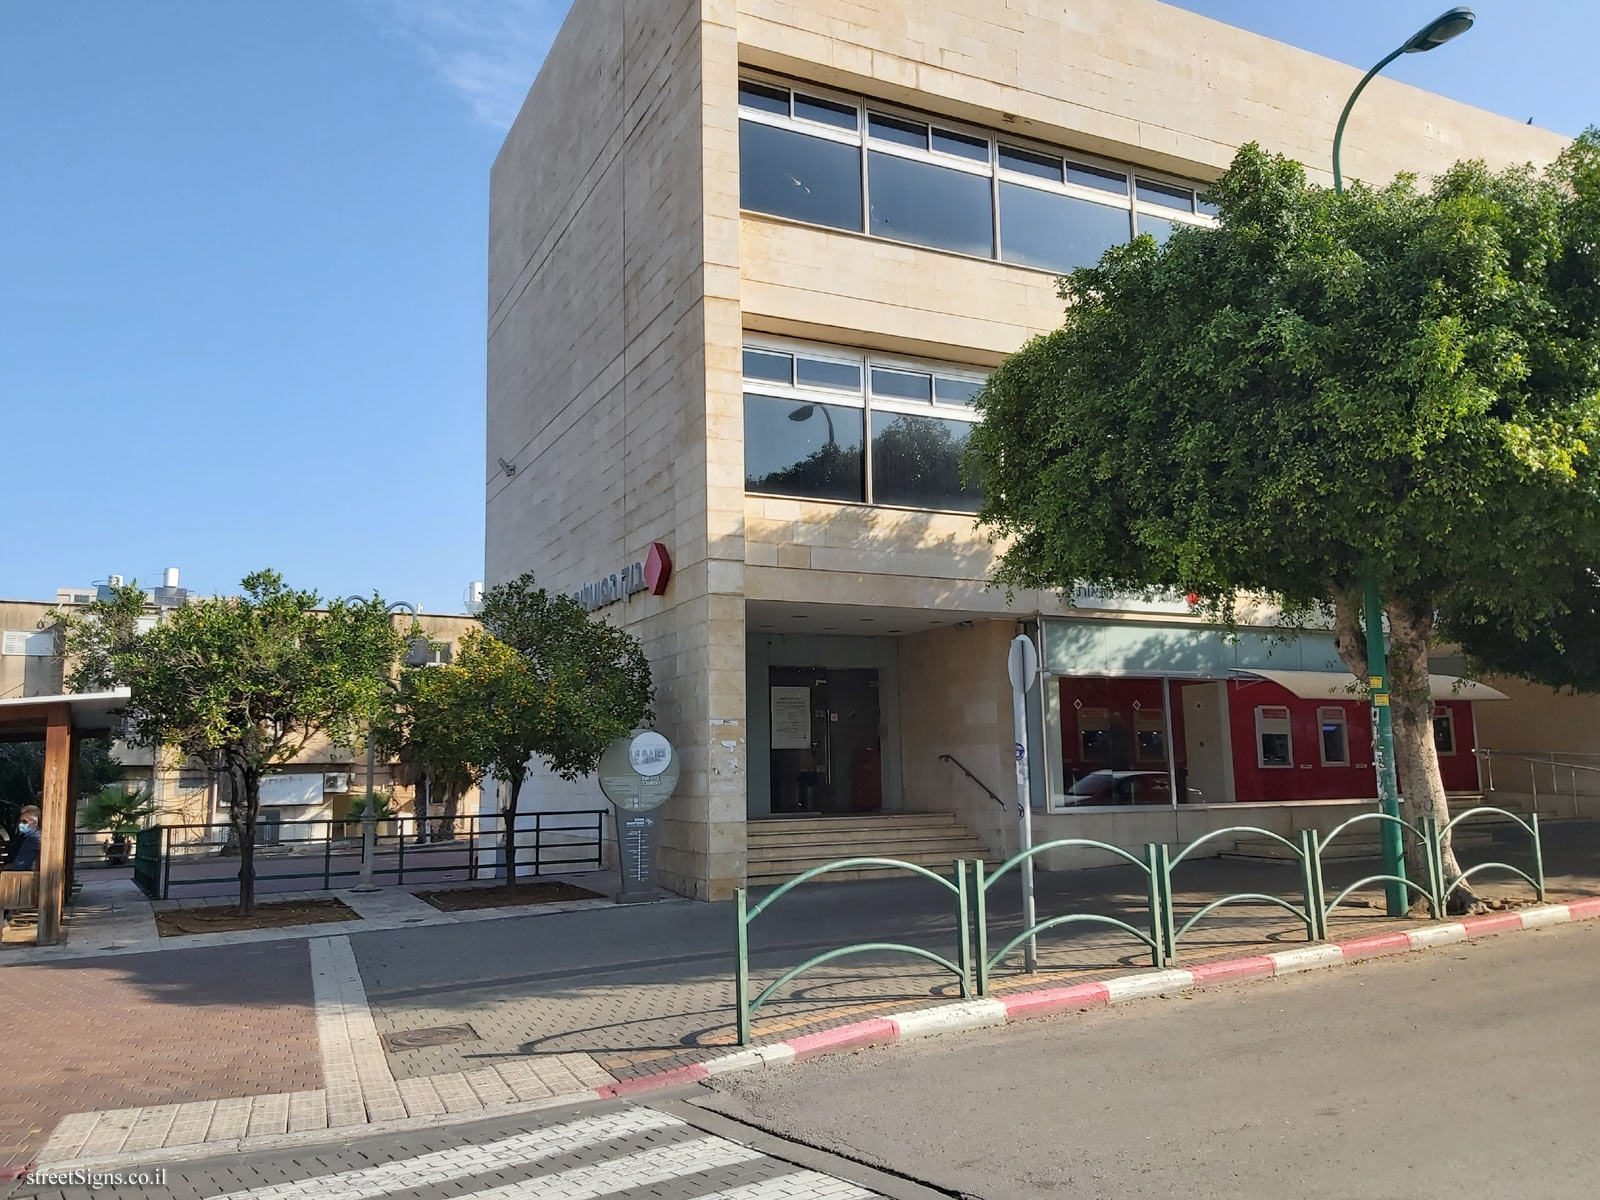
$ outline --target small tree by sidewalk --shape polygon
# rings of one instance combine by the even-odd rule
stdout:
[[[276,571],[260,571],[243,579],[241,596],[208,599],[169,610],[163,623],[143,633],[117,625],[137,587],[122,588],[69,621],[68,652],[81,655],[80,676],[101,685],[120,681],[132,690],[127,709],[129,742],[158,749],[168,745],[199,761],[220,764],[230,778],[229,831],[239,850],[239,912],[254,913],[254,841],[262,776],[278,771],[319,735],[349,745],[382,709],[391,694],[388,680],[402,643],[381,600],[336,601],[320,612],[317,593],[289,589]]]
[[[1328,615],[1341,659],[1363,684],[1368,671],[1361,580],[1375,575],[1388,609],[1397,764],[1407,820],[1449,816],[1432,731],[1428,652],[1440,633],[1495,648],[1501,669],[1540,674],[1528,640],[1592,595],[1565,583],[1600,558],[1600,407],[1600,135],[1588,132],[1545,172],[1459,164],[1421,193],[1407,176],[1380,190],[1357,185],[1342,195],[1309,185],[1300,165],[1246,146],[1210,193],[1220,210],[1216,228],[1178,227],[1163,247],[1145,235],[1063,280],[1064,325],[1006,360],[983,392],[968,461],[986,496],[980,519],[1007,541],[998,578],[1012,587],[1067,589],[1082,581],[1122,589],[1170,588],[1207,596],[1225,619],[1241,591],[1280,597],[1291,616]],[[1452,882],[1460,872],[1447,840],[1444,869]]]
[[[485,596],[482,617],[485,635],[465,638],[455,665],[471,676],[482,721],[472,761],[501,782],[501,811],[507,843],[505,879],[515,884],[514,845],[521,793],[531,761],[538,757],[558,776],[571,781],[594,770],[606,745],[652,719],[650,666],[636,637],[593,617],[569,596],[549,593],[536,585],[531,573],[493,588]]]

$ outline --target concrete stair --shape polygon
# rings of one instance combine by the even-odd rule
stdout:
[[[755,887],[773,886],[793,878],[807,870],[844,858],[869,857],[895,858],[947,874],[956,860],[992,857],[974,833],[953,813],[889,813],[864,815],[783,817],[747,823],[747,886]],[[861,868],[831,872],[819,878],[819,882],[851,879],[909,877],[909,873],[892,868]]]

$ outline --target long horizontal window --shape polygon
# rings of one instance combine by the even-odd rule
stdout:
[[[748,341],[744,349],[746,490],[754,493],[969,513],[981,507],[981,493],[961,481],[961,458],[976,417],[971,406],[984,384],[983,372],[828,347],[765,339]]]
[[[955,125],[857,98],[749,78],[740,84],[741,207],[746,210],[1061,273],[1097,262],[1106,250],[1146,232],[1162,243],[1180,226],[1210,224],[1216,212],[1193,182],[1155,177],[1125,165],[1042,146],[1020,144],[993,131]]]

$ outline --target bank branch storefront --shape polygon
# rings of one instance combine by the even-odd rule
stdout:
[[[1334,648],[1331,632],[1243,628],[1234,633],[1191,619],[1155,620],[1044,619],[1040,620],[1042,761],[1035,770],[1046,797],[1034,807],[1049,837],[1092,837],[1122,844],[1186,840],[1243,821],[1242,808],[1251,809],[1247,823],[1287,834],[1307,827],[1326,828],[1376,802],[1370,707]],[[1507,698],[1491,687],[1450,676],[1433,674],[1434,738],[1447,793],[1477,792],[1475,703]]]

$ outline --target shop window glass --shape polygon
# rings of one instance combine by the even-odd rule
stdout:
[[[961,486],[961,458],[972,427],[970,422],[879,411],[872,414],[872,444],[873,502],[881,504],[941,510],[976,511],[982,502],[978,488]]]
[[[1129,187],[1126,173],[1072,162],[1068,160],[1065,164],[1065,173],[1067,182],[1113,193],[1124,196],[1128,194]]]
[[[872,393],[880,397],[927,402],[931,400],[931,376],[927,373],[874,367],[871,373]]]
[[[1165,765],[1167,757],[1164,710],[1143,708],[1135,712],[1134,746],[1136,761],[1143,764],[1156,763]]]
[[[862,196],[859,147],[750,121],[740,121],[740,203],[744,209],[857,232],[862,228]]]
[[[809,120],[852,131],[859,130],[859,114],[857,106],[795,92],[794,97],[794,114],[796,118]]]
[[[793,384],[793,358],[790,354],[746,348],[743,352],[743,378],[787,385]]]
[[[1000,145],[999,150],[999,164],[1002,169],[1028,175],[1058,183],[1062,181],[1062,158],[1019,148]]]
[[[1138,232],[1142,234],[1149,233],[1159,245],[1164,245],[1170,237],[1175,227],[1175,223],[1164,218],[1152,216],[1141,212],[1137,216],[1138,226]]]
[[[857,502],[863,501],[863,409],[756,395],[745,395],[745,421],[746,489],[751,492]]]
[[[1319,708],[1318,715],[1322,766],[1347,766],[1350,762],[1346,713],[1341,707]]]
[[[861,366],[859,362],[843,362],[800,355],[796,360],[796,380],[799,385],[860,393],[861,388]]]
[[[1140,201],[1185,212],[1193,212],[1193,189],[1155,183],[1141,178],[1137,183],[1137,196]]]
[[[970,407],[985,385],[984,381],[946,376],[934,376],[934,399],[941,404]]]
[[[993,256],[991,178],[880,152],[869,153],[870,233],[887,238],[985,257]]]
[[[1129,241],[1130,223],[1128,210],[1008,182],[1000,181],[1001,251],[1005,261],[1066,273],[1076,267],[1095,265],[1108,248]]]
[[[1433,735],[1436,752],[1442,756],[1450,756],[1456,754],[1456,743],[1453,718],[1453,713],[1448,710],[1442,710],[1435,713],[1432,720]]]

